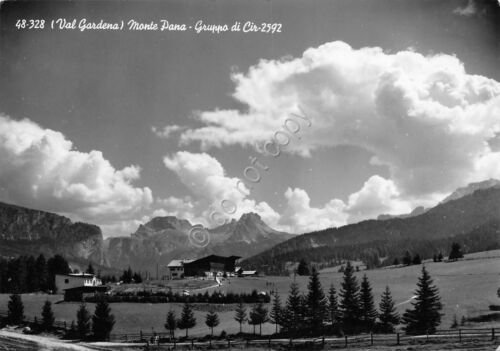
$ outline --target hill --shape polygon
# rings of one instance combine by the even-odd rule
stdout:
[[[441,203],[421,214],[413,217],[378,220],[370,220],[337,228],[332,228],[295,237],[244,261],[242,265],[274,273],[284,273],[287,262],[295,262],[301,258],[324,265],[331,265],[343,259],[361,259],[371,267],[387,264],[408,250],[427,258],[439,251],[447,252],[451,241],[461,242],[467,252],[495,249],[500,247],[500,188],[494,187],[477,190],[458,198]]]
[[[100,228],[94,225],[83,223],[74,223],[66,217],[43,211],[35,210],[3,203],[0,203],[0,256],[9,257],[23,255],[32,255],[37,256],[42,253],[47,256],[51,256],[55,254],[60,254],[71,260],[90,260],[96,263],[103,263],[104,258],[102,247],[103,238]]]

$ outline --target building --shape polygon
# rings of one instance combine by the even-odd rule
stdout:
[[[184,263],[183,267],[184,271],[183,272],[185,276],[214,276],[221,275],[225,273],[231,273],[235,271],[235,267],[236,261],[241,257],[237,256],[231,256],[227,257],[215,255],[212,255],[202,258],[186,263]]]
[[[81,301],[84,295],[89,294],[93,294],[107,291],[107,287],[102,285],[102,281],[93,274],[83,273],[77,273],[79,274],[55,275],[55,284],[58,292],[64,292],[64,301]]]
[[[184,278],[184,265],[193,261],[194,260],[187,259],[183,259],[185,260],[172,260],[167,266],[167,278],[170,279],[180,279]]]

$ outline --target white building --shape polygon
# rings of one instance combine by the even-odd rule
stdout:
[[[190,259],[184,259],[182,260],[172,260],[167,266],[167,278],[170,279],[180,279],[184,278],[184,264],[187,263],[194,261]]]
[[[72,274],[62,275],[57,274],[55,277],[55,283],[58,293],[62,293],[64,290],[79,287],[93,287],[102,285],[102,281],[93,274],[85,273],[76,273]]]

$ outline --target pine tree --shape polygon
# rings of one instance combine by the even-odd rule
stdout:
[[[377,317],[377,312],[375,307],[373,295],[371,286],[365,273],[362,279],[360,293],[360,310],[361,324],[363,328],[367,331],[372,331]]]
[[[456,261],[457,259],[462,258],[464,257],[463,253],[462,253],[460,244],[459,244],[455,242],[453,244],[452,242],[451,250],[449,255],[448,260],[452,261]]]
[[[332,323],[332,327],[335,329],[341,319],[337,297],[337,293],[333,283],[332,283],[329,290],[328,307],[329,317],[329,321]]]
[[[273,304],[270,313],[270,321],[275,324],[275,333],[278,333],[278,325],[282,325],[282,308],[280,296],[279,297],[278,291],[274,291],[273,296]]]
[[[287,300],[283,315],[283,322],[282,327],[288,332],[294,333],[301,329],[304,325],[303,320],[303,307],[302,298],[299,291],[298,284],[294,281],[290,286],[290,291]]]
[[[360,325],[359,286],[356,278],[354,275],[354,268],[348,260],[345,270],[344,269],[343,281],[341,285],[340,298],[340,309],[342,316],[342,325],[346,332],[355,332]]]
[[[12,294],[8,303],[8,307],[7,320],[9,324],[17,325],[22,324],[22,323],[24,319],[24,306],[20,295],[18,294]]]
[[[411,265],[412,261],[412,259],[411,255],[409,251],[406,251],[404,256],[402,260],[403,264],[407,266]]]
[[[442,305],[440,301],[439,292],[437,287],[432,285],[433,282],[424,265],[422,269],[422,274],[417,284],[416,297],[415,302],[412,303],[413,309],[405,311],[403,315],[403,321],[406,325],[405,329],[408,334],[417,334],[434,333],[441,320],[441,313]]]
[[[173,310],[169,310],[169,311],[167,314],[166,321],[165,325],[164,325],[167,330],[169,330],[171,339],[172,338],[175,338],[175,330],[177,327],[177,321],[175,313]]]
[[[310,329],[315,332],[321,332],[323,328],[324,324],[328,317],[328,311],[327,300],[324,294],[319,278],[319,274],[314,266],[313,266],[308,286],[308,293],[305,299],[305,321]]]
[[[255,333],[255,326],[259,324],[260,330],[260,335],[262,335],[262,324],[268,322],[269,320],[268,315],[268,311],[264,306],[261,302],[253,306],[252,310],[250,312],[249,324],[253,325],[254,327],[254,335]]]
[[[179,319],[177,324],[179,329],[185,329],[186,331],[186,339],[188,336],[188,330],[196,325],[196,319],[194,315],[194,313],[191,306],[188,302],[185,302],[181,314],[181,318]]]
[[[77,330],[79,338],[83,340],[86,339],[90,331],[91,327],[91,317],[89,312],[88,311],[84,302],[82,302],[77,312]]]
[[[297,274],[301,276],[306,276],[310,274],[309,267],[307,263],[304,259],[301,259],[299,262],[297,269]]]
[[[97,301],[94,314],[92,317],[92,329],[95,340],[108,340],[115,323],[115,319],[113,314],[111,314],[111,309],[106,299],[102,297]]]
[[[235,311],[235,315],[234,319],[239,323],[240,329],[240,333],[242,333],[242,324],[247,321],[247,311],[245,306],[244,306],[242,301],[240,301],[237,306]]]
[[[48,274],[47,263],[43,254],[40,254],[37,259],[35,264],[36,266],[37,278],[36,276],[38,288],[42,291],[47,291],[48,289]]]
[[[454,316],[452,324],[450,328],[453,329],[457,328],[459,326],[458,321],[457,315],[455,313]]]
[[[211,330],[211,336],[213,336],[213,331],[214,327],[218,326],[220,322],[219,319],[218,314],[214,311],[213,310],[208,312],[205,319],[205,323]]]
[[[51,306],[51,302],[47,300],[46,300],[43,306],[42,313],[42,328],[45,330],[51,330],[53,327],[55,320],[53,312]]]
[[[394,330],[394,325],[398,324],[400,319],[395,307],[395,304],[392,298],[390,290],[388,286],[386,286],[385,290],[382,295],[380,304],[379,305],[379,311],[380,309],[379,318],[380,322],[379,325],[382,332],[388,333],[392,333]]]
[[[419,254],[416,254],[412,260],[412,264],[414,265],[418,265],[422,263],[422,260]]]

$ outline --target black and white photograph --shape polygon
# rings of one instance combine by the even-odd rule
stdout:
[[[500,350],[500,0],[0,0],[0,351],[69,351],[238,350],[263,351],[348,349],[353,351]]]

